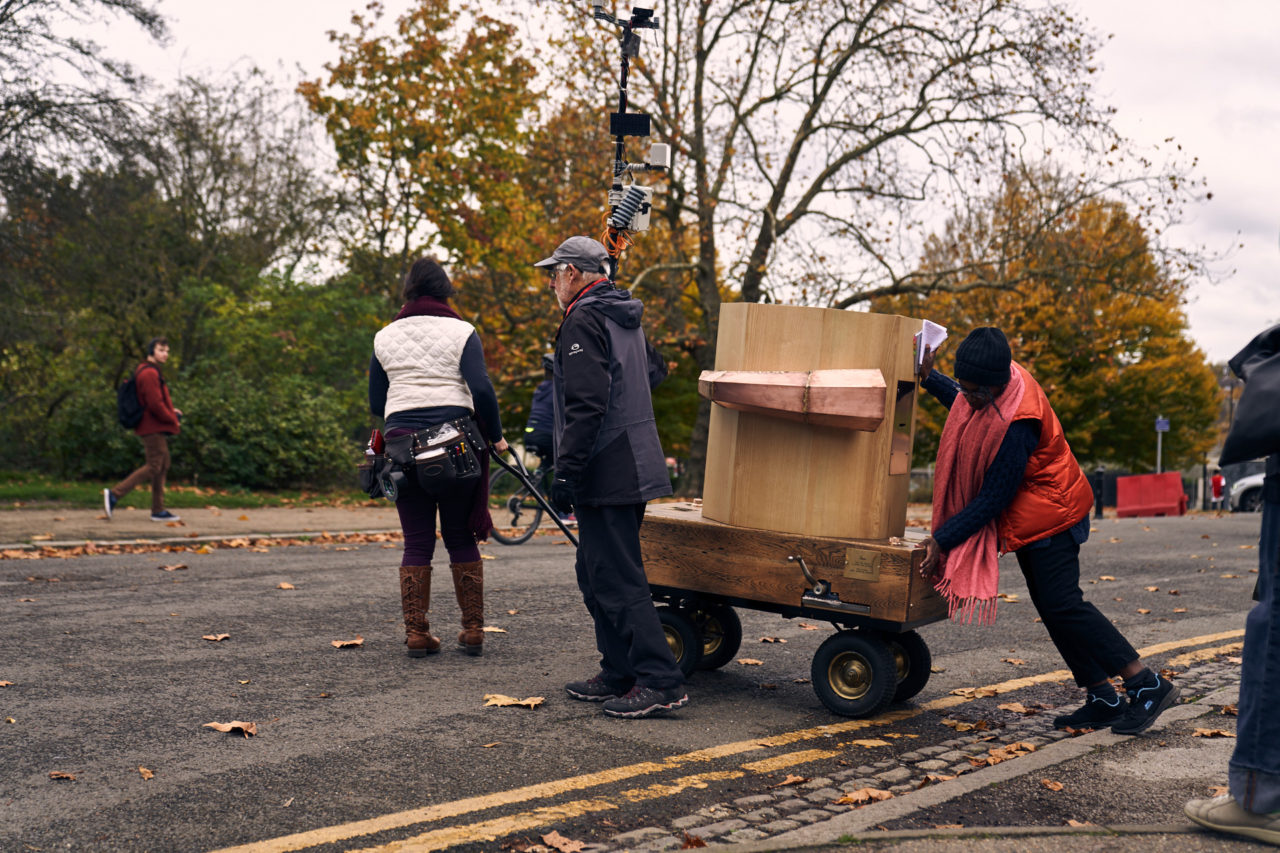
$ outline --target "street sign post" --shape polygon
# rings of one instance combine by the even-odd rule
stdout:
[[[1163,433],[1168,432],[1170,427],[1170,420],[1161,415],[1156,417],[1155,428],[1157,435],[1157,450],[1156,473],[1162,473],[1162,441]]]

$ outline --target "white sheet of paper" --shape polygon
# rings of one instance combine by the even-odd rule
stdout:
[[[915,348],[916,364],[917,370],[922,363],[924,348],[934,351],[947,339],[947,328],[926,319],[922,323],[921,331],[915,337],[916,344]]]

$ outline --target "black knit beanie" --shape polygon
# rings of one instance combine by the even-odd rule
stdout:
[[[955,362],[955,378],[979,385],[995,387],[1006,385],[1010,380],[1011,351],[1006,335],[997,327],[981,327],[973,330],[957,348]]]

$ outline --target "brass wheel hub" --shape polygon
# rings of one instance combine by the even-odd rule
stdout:
[[[834,656],[828,667],[828,682],[833,691],[842,698],[848,700],[858,700],[867,694],[871,687],[873,672],[871,665],[862,655],[851,652],[843,652]]]

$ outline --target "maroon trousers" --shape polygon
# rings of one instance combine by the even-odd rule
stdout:
[[[110,490],[117,498],[121,498],[140,485],[150,480],[152,493],[152,514],[157,514],[164,511],[164,488],[166,476],[170,466],[170,455],[168,445],[168,435],[161,433],[140,436],[145,452],[145,463]]]

